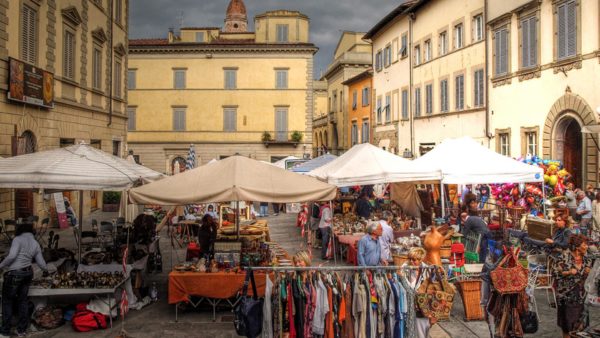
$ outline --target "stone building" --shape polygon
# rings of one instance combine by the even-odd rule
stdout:
[[[119,156],[123,155],[126,143],[126,108],[127,94],[125,83],[127,63],[128,0],[69,1],[65,0],[0,0],[0,142],[0,156],[6,157],[56,148],[74,144],[82,141]],[[9,219],[37,215],[41,218],[47,217],[49,202],[44,202],[44,195],[30,190],[17,190],[1,189],[0,194],[0,218]],[[84,213],[101,206],[101,194],[97,192],[84,192]],[[74,207],[78,208],[78,194],[65,192],[69,196]]]
[[[577,186],[584,187],[586,183],[598,184],[598,134],[582,134],[582,127],[598,124],[598,108],[600,104],[598,77],[600,73],[600,4],[596,1],[570,0],[544,0],[540,1],[509,0],[500,2],[489,2],[487,23],[489,44],[488,52],[489,84],[489,103],[491,111],[491,129],[494,134],[492,148],[501,153],[515,158],[529,154],[562,161],[569,172],[573,174]]]
[[[369,69],[345,81],[341,84],[348,87],[348,96],[345,103],[348,114],[347,127],[349,131],[346,142],[351,147],[360,143],[372,143],[372,123],[371,92],[373,71]]]
[[[309,18],[300,12],[284,10],[269,11],[254,17],[254,32],[248,31],[247,12],[242,0],[232,0],[227,9],[224,27],[183,27],[180,32],[170,32],[167,39],[147,39],[131,40],[129,44],[130,61],[128,70],[129,98],[128,106],[129,122],[128,144],[144,165],[161,172],[171,173],[175,163],[186,158],[190,143],[194,143],[199,164],[233,155],[237,153],[260,160],[274,161],[290,155],[301,156],[312,153],[312,122],[315,103],[313,97],[313,56],[317,49],[309,40]]]

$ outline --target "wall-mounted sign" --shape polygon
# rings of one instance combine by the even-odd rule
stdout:
[[[13,58],[9,58],[9,84],[8,99],[11,100],[49,108],[54,108],[54,75],[51,73]]]

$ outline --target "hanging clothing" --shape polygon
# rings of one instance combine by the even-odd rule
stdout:
[[[273,316],[271,295],[273,290],[273,284],[268,275],[266,275],[265,293],[265,297],[263,305],[263,313],[262,338],[273,338],[273,327],[272,316]]]
[[[327,295],[327,290],[321,279],[318,279],[317,284],[316,303],[316,307],[314,315],[313,322],[312,333],[319,335],[325,335],[325,318],[329,310],[329,305]]]

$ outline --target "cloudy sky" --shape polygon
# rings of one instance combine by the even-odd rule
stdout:
[[[253,20],[254,16],[269,10],[282,9],[297,10],[309,16],[310,20],[311,41],[319,48],[319,52],[315,55],[315,76],[319,77],[321,71],[324,71],[332,59],[334,49],[343,30],[366,32],[403,0],[244,0],[248,13],[249,27],[253,31]],[[183,26],[207,26],[222,27],[226,9],[230,0],[130,0],[130,38],[165,38],[170,27],[178,28],[183,15]]]

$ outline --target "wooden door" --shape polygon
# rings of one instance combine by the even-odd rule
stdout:
[[[33,206],[34,208],[33,200],[33,194],[31,190],[25,189],[15,189],[15,219],[23,218],[24,219],[28,217],[33,215]]]
[[[582,165],[582,138],[581,129],[579,125],[576,121],[572,121],[566,129],[564,141],[564,151],[563,156],[564,166],[567,170],[573,176],[575,187],[583,188]]]
[[[91,208],[93,209],[97,209],[98,207],[98,191],[92,191],[90,192]]]

